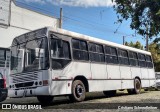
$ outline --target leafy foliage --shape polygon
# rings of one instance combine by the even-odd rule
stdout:
[[[115,1],[116,5],[115,4],[114,8],[117,13],[118,21],[119,22],[121,23],[123,20],[127,20],[130,19],[131,21],[130,27],[133,29],[135,29],[139,34],[143,36],[145,35],[149,35],[149,37],[156,36],[159,34],[160,30],[160,0],[113,0],[111,1]]]
[[[126,42],[125,43],[126,46],[134,47],[135,48],[143,50],[143,45],[140,45],[142,44],[138,41],[135,43],[134,43],[131,41],[130,43]]]
[[[158,72],[160,71],[160,50],[158,42],[160,41],[159,37],[158,39],[155,39],[149,46],[149,51],[151,52],[154,64],[155,68],[155,71]]]

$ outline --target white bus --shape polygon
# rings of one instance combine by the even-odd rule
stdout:
[[[117,89],[127,89],[129,93],[133,93],[137,94],[141,92],[141,88],[147,88],[155,84],[155,76],[152,58],[151,57],[151,53],[141,50],[114,43],[84,35],[61,29],[44,28],[38,30],[27,33],[18,37],[14,38],[11,48],[11,56],[10,79],[10,88],[8,93],[10,97],[21,97],[36,96],[38,100],[42,103],[50,103],[53,99],[54,96],[68,95],[71,100],[76,101],[84,101],[86,92],[103,91],[105,95],[111,95],[115,94]]]

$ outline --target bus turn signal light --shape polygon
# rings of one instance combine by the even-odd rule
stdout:
[[[6,87],[6,79],[4,78],[3,77],[4,83],[3,84],[5,89]]]

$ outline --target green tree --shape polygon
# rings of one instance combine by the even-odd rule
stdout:
[[[127,42],[124,43],[126,44],[124,45],[129,46],[129,43]]]
[[[129,45],[130,47],[134,47],[134,45],[132,41],[131,41]]]
[[[135,43],[132,42],[132,40],[130,43],[126,42],[129,44],[124,44],[127,46],[132,47],[143,50],[143,45],[140,45],[142,44],[138,41]]]
[[[143,47],[139,41],[137,41],[134,46],[135,48],[140,49],[141,49],[142,51]]]
[[[153,62],[154,62],[154,67],[155,67],[155,70],[156,72],[160,72],[160,53],[159,50],[160,50],[159,45],[158,43],[159,41],[157,41],[157,39],[156,39],[149,45],[149,50],[151,53],[152,54]],[[158,39],[159,40],[159,39]]]
[[[136,30],[137,32],[138,33],[143,36],[145,35],[149,35],[149,37],[156,36],[159,34],[160,30],[160,0],[113,0],[111,1],[115,1],[116,5],[115,4],[114,8],[117,13],[118,21],[119,22],[121,23],[124,20],[131,20],[130,28],[131,26],[131,28]]]

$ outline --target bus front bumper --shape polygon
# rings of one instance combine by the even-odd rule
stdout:
[[[9,89],[8,92],[8,96],[12,98],[25,97],[29,97],[41,95],[49,95],[50,91],[49,93],[49,86],[41,86],[43,87],[30,88],[16,89]]]

